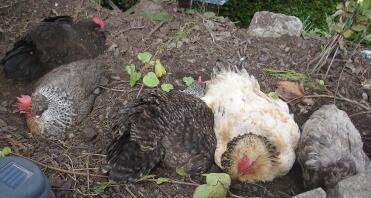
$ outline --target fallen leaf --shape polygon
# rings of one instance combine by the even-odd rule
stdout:
[[[278,81],[276,85],[276,91],[281,98],[287,102],[296,98],[299,98],[305,96],[304,91],[304,84],[302,81],[298,82],[286,81]],[[308,98],[304,98],[300,100],[299,99],[296,101],[301,101],[307,104],[307,105],[311,105],[315,102],[312,99]]]

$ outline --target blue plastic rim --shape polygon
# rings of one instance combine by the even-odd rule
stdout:
[[[47,178],[37,165],[30,161],[26,159],[18,157],[10,156],[12,157],[0,157],[0,198],[49,198],[51,194],[51,189]]]

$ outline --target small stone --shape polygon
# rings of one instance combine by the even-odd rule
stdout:
[[[368,101],[368,97],[367,93],[363,92],[362,94],[362,98],[364,101]]]
[[[339,182],[335,187],[334,197],[341,198],[365,198],[370,197],[371,191],[371,172],[366,172],[364,173],[360,173],[360,174],[349,177]]]
[[[290,51],[290,47],[286,47],[284,50],[286,53]]]
[[[299,194],[295,196],[292,197],[294,198],[326,198],[326,192],[321,188],[317,188],[313,190],[312,190]]]
[[[84,128],[82,132],[83,132],[84,140],[87,142],[89,142],[95,139],[98,135],[97,130],[95,128],[91,127],[88,127]]]
[[[115,75],[109,77],[113,80],[121,80],[120,76],[113,76]]]

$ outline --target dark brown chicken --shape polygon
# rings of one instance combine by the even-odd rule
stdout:
[[[58,66],[72,62],[77,60],[96,57],[104,51],[105,47],[105,35],[103,31],[104,23],[99,17],[95,17],[74,23],[72,18],[68,16],[59,16],[45,19],[31,28],[22,38],[15,43],[13,49],[7,52],[5,56],[0,62],[4,65],[3,70],[5,74],[6,78],[16,80],[31,80],[39,78],[48,71]]]
[[[115,121],[115,131],[121,135],[113,141],[108,149],[108,160],[111,166],[110,179],[117,181],[132,181],[141,177],[149,173],[151,169],[161,162],[166,166],[172,168],[183,167],[185,171],[191,174],[201,173],[207,171],[213,162],[213,158],[216,146],[216,138],[213,129],[213,114],[210,108],[200,99],[182,92],[177,91],[173,91],[166,93],[160,90],[151,90],[130,102],[119,112]]]
[[[339,109],[334,105],[325,105],[311,115],[308,121],[304,124],[297,152],[299,162],[302,167],[303,177],[306,187],[311,189],[318,187],[324,187],[329,195],[332,195],[334,186],[341,180],[358,173],[366,171],[370,168],[370,162],[367,156],[363,150],[363,145],[361,137],[358,131],[354,126],[347,114],[343,111]]]

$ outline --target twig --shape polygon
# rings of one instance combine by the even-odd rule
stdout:
[[[120,92],[133,91],[133,89],[120,89],[110,88],[103,86],[99,86],[99,87],[107,90]]]
[[[73,174],[74,178],[73,176],[74,184],[74,190],[76,188],[77,180],[76,174],[74,169],[74,165],[72,160],[67,154],[63,154],[70,160]]]
[[[111,37],[115,37],[125,32],[135,29],[142,29],[146,26],[140,26],[136,27],[131,27],[118,32]]]
[[[135,194],[131,191],[127,185],[125,183],[125,189],[133,198],[137,198]]]
[[[330,98],[332,99],[344,101],[355,104],[369,111],[371,111],[371,107],[369,107],[358,102],[342,96],[340,94],[339,97],[337,97],[329,95],[307,95],[309,96],[304,96],[298,97],[288,101],[287,103],[291,103],[299,99],[306,98]]]
[[[77,18],[81,10],[82,6],[84,2],[84,0],[81,0],[80,4],[78,6],[75,11],[74,16],[74,18]]]
[[[195,183],[193,183],[181,181],[170,179],[166,182],[174,184],[178,184],[190,186],[199,186],[199,184]],[[152,182],[156,182],[157,180],[158,179],[154,179],[148,178],[150,179],[146,179],[138,181],[139,182],[145,181]]]
[[[332,59],[329,65],[324,78],[326,79],[328,74],[330,70],[336,55],[337,55],[337,54],[339,47],[337,47],[334,54]]]
[[[24,158],[25,159],[29,160],[37,164],[46,168],[46,169],[50,169],[56,171],[69,174],[74,174],[80,176],[85,176],[88,174],[84,173],[76,172],[62,169],[50,166],[47,165],[40,162],[27,157],[21,155],[17,153],[12,153],[13,155]],[[104,175],[90,174],[91,177],[108,178],[108,176]]]
[[[110,6],[112,8],[117,12],[122,12],[118,6],[114,4],[111,0],[107,0],[107,2]]]
[[[136,98],[138,98],[144,86],[144,84],[142,84],[136,96]]]
[[[204,25],[206,29],[209,33],[212,39],[213,43],[215,43],[215,39],[213,34],[211,30],[207,27],[205,23],[205,19],[202,17],[201,17],[203,20],[203,25]]]
[[[87,181],[87,192],[91,193],[90,192],[90,178],[89,174],[90,176],[89,167],[89,157],[90,157],[88,154],[86,162],[86,167]]]
[[[233,193],[229,191],[229,195],[234,198],[245,198],[245,197],[233,194]]]
[[[154,27],[146,36],[145,38],[147,39],[156,31],[165,23],[166,23],[166,21],[162,21]]]
[[[350,117],[361,115],[366,114],[371,114],[371,111],[365,111],[361,112],[355,113],[349,116]]]
[[[173,198],[164,190],[163,190],[161,186],[157,185],[156,185],[161,192],[168,198]]]

